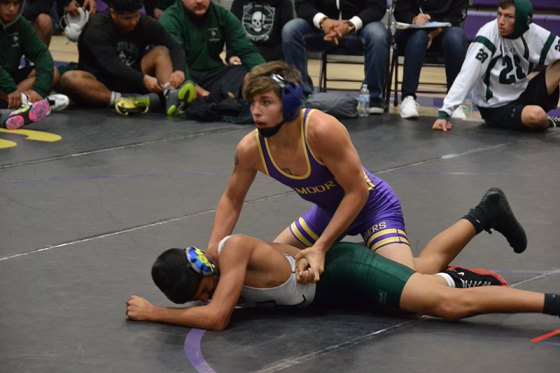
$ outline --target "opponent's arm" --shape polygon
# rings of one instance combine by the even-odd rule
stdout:
[[[156,322],[217,331],[225,329],[229,323],[231,316],[240,297],[253,247],[248,247],[241,250],[224,250],[220,257],[220,278],[212,297],[211,302],[205,305],[185,308],[169,307],[163,307],[154,305],[142,297],[133,295],[127,301],[126,315],[130,320]]]

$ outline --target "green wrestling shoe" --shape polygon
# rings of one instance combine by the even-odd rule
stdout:
[[[116,99],[114,107],[117,112],[122,115],[126,115],[139,113],[143,114],[148,112],[150,107],[150,99],[148,96],[144,96],[132,97],[128,96]]]

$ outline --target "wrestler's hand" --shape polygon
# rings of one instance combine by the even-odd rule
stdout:
[[[446,132],[452,128],[452,123],[445,119],[437,119],[434,123],[432,127],[433,130]]]
[[[299,260],[303,258],[307,259],[309,266],[306,274],[305,271],[297,276],[301,277],[313,275],[313,282],[318,282],[320,278],[320,275],[324,272],[325,254],[320,248],[313,246],[300,251],[294,259]]]
[[[309,264],[308,260],[304,257],[303,257],[296,262],[296,278],[298,283],[305,284],[313,282],[315,276],[313,271]]]
[[[150,321],[150,316],[154,307],[151,303],[144,298],[135,295],[131,295],[128,299],[126,303],[126,314],[127,318],[131,320],[142,321]]]

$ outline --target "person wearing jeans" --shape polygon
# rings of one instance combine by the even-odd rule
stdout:
[[[370,113],[379,114],[384,113],[383,102],[383,96],[388,58],[388,31],[381,20],[386,12],[386,0],[352,1],[296,1],[296,11],[298,18],[291,20],[282,29],[282,46],[285,60],[288,64],[296,67],[302,73],[303,91],[306,96],[313,92],[313,87],[308,74],[306,40],[311,36],[323,36],[326,48],[334,48],[341,46],[349,50],[359,50],[364,48],[365,52],[364,66],[365,74],[364,83],[368,85],[370,92]]]
[[[435,52],[444,57],[447,86],[448,91],[460,70],[465,57],[466,51],[465,47],[466,39],[463,27],[463,23],[468,5],[468,0],[431,0],[423,1],[420,7],[418,0],[400,0],[396,3],[394,14],[396,21],[411,24],[417,26],[425,26],[432,21],[445,22],[449,23],[451,27],[421,28],[412,28],[396,31],[395,38],[399,54],[404,54],[404,60],[402,90],[400,113],[401,118],[414,119],[419,117],[416,100],[416,94],[419,83],[420,74],[427,51]],[[460,105],[453,114],[453,118],[467,119]]]

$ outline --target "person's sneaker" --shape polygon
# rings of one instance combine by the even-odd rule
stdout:
[[[549,128],[560,128],[560,117],[549,116],[548,118]]]
[[[526,249],[527,243],[527,238],[523,228],[516,218],[511,209],[507,199],[503,191],[498,188],[490,188],[485,194],[480,202],[477,206],[484,214],[484,220],[483,229],[488,231],[492,228],[504,235],[510,245],[516,253],[521,253]]]
[[[418,109],[418,105],[413,96],[406,96],[402,101],[400,107],[400,114],[401,118],[408,119],[415,119],[419,117]]]
[[[462,105],[459,105],[452,113],[451,117],[455,119],[457,119],[466,120],[467,118]]]
[[[141,113],[143,114],[148,112],[150,107],[150,98],[147,96],[140,96],[136,97],[128,96],[120,97],[115,100],[115,109],[119,114],[123,115],[127,115],[131,113]]]
[[[59,112],[67,108],[70,102],[69,97],[63,94],[52,94],[45,97],[48,102],[50,106],[52,112]]]
[[[370,100],[370,104],[369,111],[370,114],[374,114],[379,115],[384,113],[384,105],[382,101],[377,99],[373,100]]]
[[[505,279],[495,272],[487,269],[459,267],[455,266],[449,266],[444,272],[451,276],[457,288],[466,288],[486,286],[509,286]]]
[[[40,121],[50,114],[51,109],[49,104],[47,100],[41,100],[33,103],[24,105],[19,109],[12,111],[4,121],[3,120],[2,126],[8,129],[17,129],[22,127],[28,124]]]
[[[178,99],[182,102],[186,104],[190,104],[191,103],[195,100],[197,96],[196,91],[196,87],[195,83],[189,80],[188,80],[183,83],[183,84],[177,91]]]
[[[181,107],[182,103],[179,99],[177,90],[173,88],[167,88],[164,90],[165,110],[167,116],[174,116],[178,115],[182,112]]]

